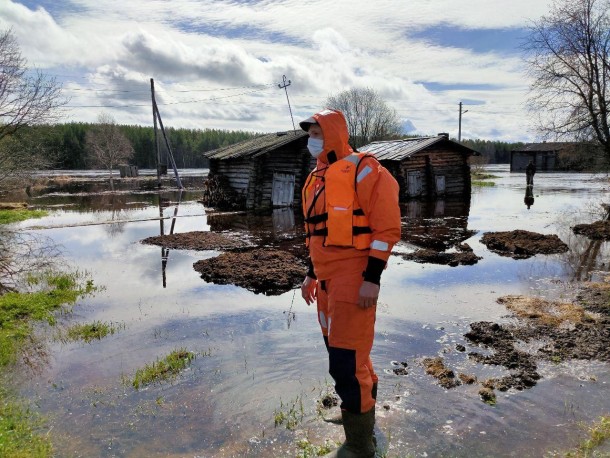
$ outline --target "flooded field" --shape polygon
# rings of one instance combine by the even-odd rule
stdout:
[[[80,182],[32,192],[28,202],[32,208],[49,210],[49,216],[13,225],[15,229],[48,237],[60,245],[67,264],[88,272],[102,291],[80,302],[71,314],[61,317],[59,327],[98,320],[120,324],[118,333],[91,343],[66,343],[53,339],[55,329],[40,328],[48,337],[47,358],[37,371],[21,374],[21,394],[48,418],[49,433],[60,457],[276,457],[313,456],[297,444],[304,438],[315,445],[342,440],[342,427],[324,422],[319,411],[319,400],[332,389],[324,345],[318,328],[315,309],[306,305],[296,289],[277,295],[256,294],[242,287],[206,283],[192,266],[197,261],[217,256],[221,252],[170,249],[140,243],[147,237],[196,231],[221,231],[260,246],[301,246],[301,222],[291,210],[277,210],[273,215],[215,214],[200,204],[202,176],[191,170],[183,179],[187,191],[137,184],[117,184],[112,194],[100,176],[82,177]],[[468,357],[469,351],[483,351],[464,337],[473,322],[511,323],[515,320],[497,298],[508,295],[533,295],[551,300],[569,297],[579,281],[603,278],[610,268],[609,242],[593,241],[570,230],[577,223],[590,223],[604,217],[600,203],[610,202],[610,187],[607,175],[537,173],[532,193],[526,194],[525,174],[510,174],[506,165],[486,167],[496,186],[474,187],[470,201],[440,200],[432,203],[410,202],[403,206],[403,235],[383,276],[372,358],[380,378],[377,411],[377,433],[388,457],[425,456],[483,457],[488,456],[561,456],[585,437],[580,422],[591,422],[610,412],[610,365],[597,361],[539,362],[538,371],[542,377],[531,389],[498,392],[496,405],[481,402],[478,383],[446,389],[424,370],[423,359],[440,356],[451,370],[475,376],[479,380],[506,375],[506,368],[481,364]],[[515,259],[498,255],[481,243],[483,233],[517,229],[556,235],[570,247],[565,253]],[[196,354],[189,368],[175,380],[136,389],[129,383],[137,370],[181,347]],[[452,253],[465,242],[479,259],[474,264],[453,266],[414,261],[409,255],[421,247]],[[295,421],[277,424],[281,416]]]

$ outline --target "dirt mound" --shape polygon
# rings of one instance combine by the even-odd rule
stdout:
[[[485,244],[490,250],[502,256],[511,257],[515,259],[523,259],[531,257],[537,254],[553,254],[566,252],[570,248],[554,234],[546,235],[523,230],[513,230],[515,231],[497,232],[493,232],[485,233],[481,239],[481,243]]]
[[[194,269],[199,272],[204,280],[218,284],[234,284],[257,293],[263,293],[267,295],[278,295],[288,291],[300,285],[307,271],[305,263],[300,259],[285,251],[270,249],[255,249],[247,251],[224,253],[217,257],[198,261],[194,264]]]
[[[558,362],[572,359],[595,360],[610,362],[610,283],[584,283],[575,297],[575,303],[566,303],[522,296],[507,296],[499,298],[498,302],[504,304],[520,320],[516,325],[504,325],[488,322],[477,322],[470,325],[471,331],[465,334],[466,338],[476,345],[492,350],[492,354],[469,353],[469,357],[484,364],[500,365],[511,371],[510,375],[497,379],[489,379],[482,383],[488,391],[496,389],[503,391],[512,388],[520,390],[534,387],[541,376],[537,370],[537,360],[544,360]],[[542,344],[537,351],[527,352],[517,349],[518,343],[534,343]]]
[[[574,233],[580,235],[584,235],[591,239],[598,240],[610,240],[610,221],[606,220],[602,220],[589,224],[579,224],[573,227],[572,229]]]
[[[242,248],[249,246],[246,242],[231,236],[207,231],[194,231],[191,232],[149,237],[143,240],[142,243],[155,245],[173,249],[184,249],[201,251],[204,250],[222,250]]]
[[[444,265],[448,265],[454,267],[460,265],[474,265],[482,258],[476,255],[472,251],[458,252],[451,252],[437,251],[430,249],[419,249],[412,253],[405,254],[401,254],[401,257],[406,260],[411,260],[420,263],[428,263]]]

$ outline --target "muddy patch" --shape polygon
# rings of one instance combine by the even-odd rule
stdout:
[[[515,230],[503,232],[493,232],[485,233],[481,239],[481,243],[485,244],[489,250],[503,256],[511,257],[515,259],[524,259],[529,258],[538,254],[552,254],[563,253],[569,250],[568,246],[555,234],[548,235],[522,230]]]
[[[538,368],[538,362],[545,361],[556,363],[574,359],[610,362],[610,277],[601,282],[583,283],[576,292],[572,302],[549,301],[541,298],[521,296],[505,296],[498,299],[499,303],[505,305],[515,318],[515,322],[502,324],[485,321],[471,323],[469,332],[463,335],[472,345],[467,357],[478,363],[502,367],[508,371],[508,375],[479,381],[473,376],[460,373],[456,376],[440,357],[424,358],[422,362],[426,373],[437,379],[439,384],[448,390],[463,384],[480,384],[479,396],[485,403],[496,404],[496,391],[523,390],[534,387],[541,378]],[[460,344],[456,349],[461,352],[468,350]]]
[[[452,252],[438,251],[431,249],[419,249],[414,252],[400,255],[403,259],[413,261],[419,263],[427,263],[445,265],[453,267],[460,265],[474,265],[482,258],[474,254],[471,248],[466,244],[461,244],[457,247],[459,251]]]
[[[194,231],[192,232],[182,233],[167,235],[154,236],[141,240],[145,244],[150,244],[172,249],[181,249],[202,251],[205,250],[226,250],[244,248],[250,246],[246,241],[233,236],[205,231]]]
[[[205,281],[220,284],[234,284],[254,292],[269,295],[278,295],[295,288],[300,285],[307,271],[306,265],[301,259],[286,251],[271,249],[255,249],[245,251],[224,253],[217,257],[198,261],[193,266]]]
[[[610,240],[610,221],[606,220],[602,220],[589,224],[579,224],[573,227],[572,229],[574,233],[580,235],[584,235],[591,239],[596,240]]]

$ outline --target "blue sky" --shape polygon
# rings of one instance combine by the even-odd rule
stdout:
[[[172,127],[238,129],[265,133],[293,128],[284,91],[277,87],[284,74],[291,82],[288,91],[295,122],[323,108],[327,97],[356,86],[375,89],[398,114],[411,133],[428,134],[447,132],[457,137],[459,101],[463,102],[462,137],[520,141],[537,140],[524,107],[529,87],[519,46],[527,35],[527,25],[548,12],[547,0],[407,0],[312,0],[305,2],[294,0],[41,0],[5,0],[0,3],[0,29],[11,27],[30,66],[62,82],[64,94],[70,98],[61,120],[94,122],[101,112],[112,115],[118,123],[151,125],[150,78],[154,78],[159,106],[165,124]]]

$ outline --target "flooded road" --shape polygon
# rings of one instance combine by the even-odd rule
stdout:
[[[28,203],[36,209],[49,209],[49,216],[20,223],[13,227],[47,236],[62,246],[67,264],[87,271],[103,290],[79,303],[71,314],[62,317],[59,326],[98,320],[125,325],[118,333],[89,344],[50,340],[48,364],[22,380],[22,392],[47,419],[58,457],[231,457],[235,456],[270,457],[308,456],[296,443],[305,438],[315,445],[342,440],[342,427],[323,422],[317,410],[319,398],[333,389],[314,307],[308,307],[295,290],[276,296],[258,295],[237,286],[206,283],[193,268],[195,261],[219,255],[218,251],[169,250],[140,243],[145,238],[161,234],[197,231],[229,231],[262,243],[280,239],[290,240],[300,235],[299,217],[286,210],[272,216],[213,215],[200,204],[200,180],[193,175],[184,193],[165,186],[161,191],[133,187],[111,195],[89,187],[33,195]],[[609,270],[609,243],[595,242],[572,233],[571,226],[601,219],[601,203],[610,201],[608,176],[585,174],[536,174],[532,194],[526,195],[525,174],[509,174],[507,165],[486,167],[496,186],[474,187],[470,202],[440,201],[428,205],[413,201],[403,206],[403,236],[383,276],[372,359],[380,378],[376,421],[389,457],[424,456],[543,456],[573,448],[583,436],[578,422],[591,422],[610,411],[610,366],[606,363],[571,361],[538,364],[542,378],[532,389],[499,393],[495,407],[481,402],[476,385],[463,385],[447,391],[425,372],[421,358],[439,356],[455,371],[474,375],[481,380],[508,372],[502,368],[477,364],[466,355],[474,346],[463,337],[473,321],[511,322],[508,310],[495,299],[508,294],[538,295],[550,299],[561,298],[573,289],[574,281],[599,277]],[[571,248],[568,253],[515,260],[492,253],[479,241],[484,232],[516,229],[557,235]],[[129,382],[136,370],[181,347],[198,354],[191,366],[174,381],[135,390]],[[409,261],[400,256],[430,244],[450,252],[460,243],[467,243],[481,259],[476,264],[453,267]],[[279,412],[296,418],[294,429],[274,425]],[[394,369],[406,365],[406,376]],[[467,352],[455,350],[461,344]]]

